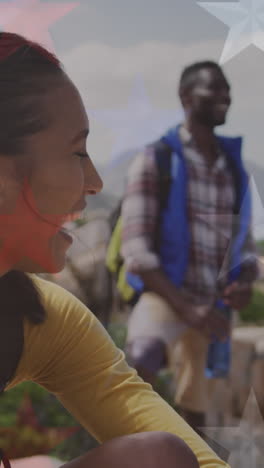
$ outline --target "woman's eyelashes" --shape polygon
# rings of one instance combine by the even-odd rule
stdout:
[[[86,152],[78,152],[76,153],[75,153],[78,157],[83,158],[89,158],[89,154]]]

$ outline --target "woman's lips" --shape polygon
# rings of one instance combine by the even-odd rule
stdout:
[[[72,222],[78,219],[82,216],[82,212],[72,212],[74,213],[69,213],[69,214],[65,216],[65,223],[68,222]]]
[[[80,209],[66,215],[63,218],[61,226],[58,230],[58,232],[67,242],[71,243],[73,242],[73,238],[72,237],[69,233],[66,225],[75,221],[79,219],[80,219],[83,214],[83,211],[86,206],[86,204],[82,204]]]
[[[64,225],[73,222],[78,219],[82,216],[82,211],[76,212],[76,211],[72,213],[67,214],[69,215],[64,216],[63,221],[62,227],[58,230],[58,232],[67,242],[71,243],[73,242],[73,238],[72,237],[69,233],[66,226],[65,228]]]

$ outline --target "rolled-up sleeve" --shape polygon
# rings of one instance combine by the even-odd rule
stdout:
[[[129,170],[124,200],[122,206],[122,244],[121,251],[128,272],[139,272],[158,268],[160,265],[160,261],[155,249],[155,239],[157,234],[159,207],[158,199],[159,185],[159,176],[155,162],[155,157],[152,148],[147,148],[144,152],[137,154]]]

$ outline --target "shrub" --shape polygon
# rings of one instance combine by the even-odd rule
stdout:
[[[256,287],[254,291],[254,292],[251,304],[245,308],[240,312],[240,316],[243,322],[247,323],[251,323],[258,324],[260,325],[264,323],[264,295],[262,291],[257,287]]]
[[[26,382],[5,393],[1,397],[1,407],[0,436],[2,448],[8,447],[10,451],[15,438],[17,441],[16,447],[13,447],[12,453],[19,453],[18,457],[25,457],[34,454],[35,448],[39,447],[44,442],[44,438],[40,431],[32,431],[31,416],[29,413],[28,418],[28,425],[26,418],[23,427],[18,429],[18,435],[14,436],[13,432],[17,426],[17,417],[26,394],[30,398],[36,417],[40,426],[46,428],[64,428],[77,427],[78,431],[73,435],[66,439],[48,453],[64,461],[67,461],[84,453],[96,445],[94,440],[75,420],[66,410],[54,396],[49,393],[43,388],[31,382]],[[58,436],[55,430],[54,438]],[[37,452],[41,455],[41,450]],[[11,438],[11,440],[6,439]]]

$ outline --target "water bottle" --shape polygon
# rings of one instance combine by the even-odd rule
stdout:
[[[206,378],[224,378],[228,376],[230,370],[231,360],[231,341],[230,337],[226,338],[225,341],[220,341],[217,337],[213,337],[211,342],[208,347],[207,362],[205,372]],[[231,321],[232,312],[229,306],[226,306],[222,301],[218,300],[216,304],[216,308],[222,313]]]

